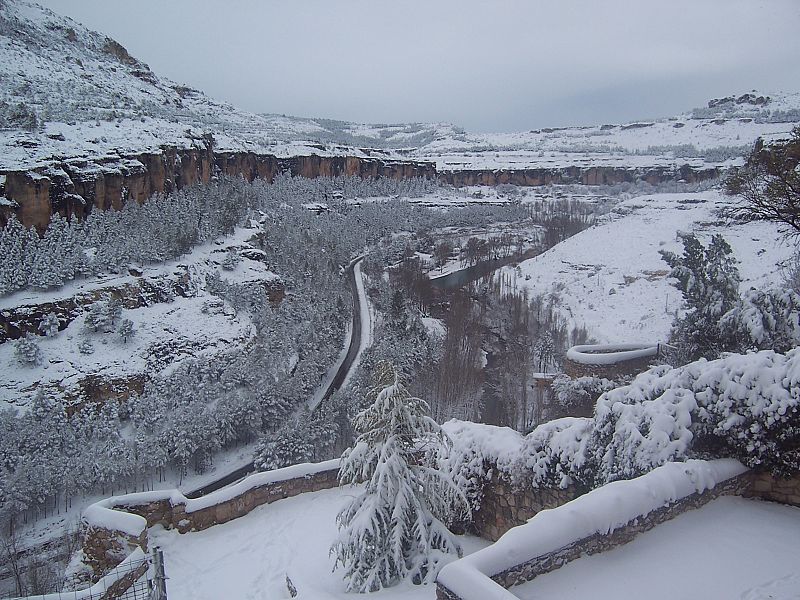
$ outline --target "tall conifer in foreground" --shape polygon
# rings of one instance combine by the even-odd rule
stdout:
[[[432,582],[446,553],[461,555],[461,549],[444,523],[463,516],[466,510],[466,499],[449,477],[436,468],[436,456],[449,447],[449,440],[434,420],[427,416],[427,403],[410,395],[391,363],[383,362],[378,365],[375,387],[366,396],[373,403],[355,417],[354,425],[359,434],[354,446],[343,454],[339,473],[340,483],[365,482],[365,490],[337,516],[340,532],[330,551],[336,556],[336,565],[344,568],[348,591],[367,592],[379,590],[410,576],[415,583]]]

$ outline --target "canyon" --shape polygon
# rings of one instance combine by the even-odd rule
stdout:
[[[434,162],[388,158],[382,151],[359,150],[358,154],[329,156],[313,154],[284,157],[247,151],[215,151],[213,136],[208,135],[194,139],[190,147],[162,146],[161,151],[121,156],[113,155],[96,158],[54,158],[47,165],[32,169],[0,172],[0,196],[6,200],[0,203],[0,226],[4,226],[13,213],[23,225],[43,231],[55,213],[68,218],[85,218],[94,209],[119,209],[128,201],[143,202],[155,194],[165,194],[199,183],[206,183],[215,175],[242,177],[249,181],[257,179],[272,181],[276,175],[285,172],[308,178],[346,176],[369,178],[388,177],[396,179],[419,177],[434,179],[455,187],[509,184],[520,186],[541,186],[555,184],[610,185],[643,181],[654,185],[674,181],[694,183],[718,178],[722,174],[719,167],[695,168],[687,164],[679,167],[582,167],[578,166],[514,169],[437,170]]]

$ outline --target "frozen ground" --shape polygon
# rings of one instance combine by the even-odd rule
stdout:
[[[597,600],[631,600],[645,598],[652,600],[798,600],[800,592],[800,508],[725,496],[700,509],[688,512],[643,534],[630,543],[605,553],[582,558],[510,591],[523,600],[574,600],[583,598]]]
[[[339,573],[332,573],[333,558],[328,556],[328,550],[337,532],[335,516],[360,488],[345,487],[305,494],[259,507],[245,517],[199,532],[183,534],[154,527],[150,533],[150,541],[164,549],[170,600],[218,600],[222,598],[235,598],[241,600],[273,600],[290,598],[285,580],[287,573],[299,592],[299,600],[353,599],[358,596],[344,592],[344,583]],[[406,583],[368,595],[381,600],[434,600],[435,586],[416,586]],[[473,552],[489,544],[478,538],[464,536],[461,540],[465,553]]]
[[[782,278],[780,264],[791,256],[793,247],[780,236],[775,226],[766,222],[731,226],[720,221],[713,211],[731,201],[715,189],[703,192],[641,196],[621,201],[609,215],[592,227],[566,240],[545,253],[522,263],[518,269],[507,267],[502,270],[506,274],[516,274],[517,288],[528,288],[532,294],[554,294],[568,319],[575,325],[586,325],[590,335],[600,342],[647,342],[664,340],[682,300],[679,292],[668,281],[669,266],[660,258],[659,250],[683,252],[677,232],[695,232],[705,244],[713,233],[721,233],[732,246],[743,279],[742,290],[752,287],[763,289],[779,282]]]

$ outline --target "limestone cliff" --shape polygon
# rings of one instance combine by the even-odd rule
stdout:
[[[676,181],[692,183],[718,178],[721,174],[721,169],[717,167],[698,169],[686,165],[677,168],[661,167],[633,168],[613,167],[587,167],[571,166],[556,168],[505,169],[489,170],[464,170],[444,171],[438,174],[442,182],[459,187],[464,186],[494,186],[502,184],[509,184],[521,186],[535,186],[572,184],[595,185],[610,185],[643,181],[654,184]]]
[[[122,157],[117,156],[94,159],[76,158],[56,159],[46,166],[26,171],[0,172],[0,196],[10,201],[0,204],[0,227],[14,213],[23,224],[44,230],[53,214],[59,213],[68,218],[84,218],[94,209],[119,209],[128,201],[144,202],[155,193],[166,193],[197,183],[208,182],[214,174],[239,176],[251,181],[258,178],[270,181],[281,172],[311,178],[317,177],[350,176],[372,178],[384,176],[398,179],[415,177],[438,178],[442,183],[458,186],[511,184],[521,186],[538,186],[556,184],[606,185],[644,181],[653,184],[675,181],[693,183],[720,177],[721,169],[717,167],[696,169],[689,166],[636,168],[571,166],[556,168],[437,171],[435,163],[409,160],[394,160],[383,157],[302,155],[285,158],[252,152],[214,152],[212,136],[198,138],[191,148],[162,147],[160,152],[151,152]]]
[[[68,218],[83,218],[94,209],[119,209],[128,201],[143,202],[155,193],[166,193],[197,183],[206,183],[215,173],[243,177],[249,181],[259,178],[270,181],[279,173],[288,171],[294,175],[312,178],[322,176],[390,177],[395,178],[436,177],[435,166],[431,163],[350,156],[297,156],[286,158],[250,152],[214,152],[211,136],[197,140],[193,148],[162,147],[159,153],[146,153],[129,156],[92,159],[76,158],[55,160],[47,166],[27,171],[0,172],[0,196],[10,201],[0,205],[0,227],[12,213],[25,225],[45,229],[52,215],[58,213]]]

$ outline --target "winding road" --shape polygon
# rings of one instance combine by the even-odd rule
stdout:
[[[351,334],[348,349],[335,374],[328,384],[319,401],[311,407],[313,415],[331,395],[341,387],[346,380],[355,362],[364,346],[364,327],[369,327],[369,314],[360,271],[360,263],[364,258],[363,254],[350,262],[346,268],[352,293],[353,303]],[[217,490],[237,481],[255,471],[254,463],[249,463],[224,475],[218,479],[201,487],[184,493],[187,498],[197,498]]]

